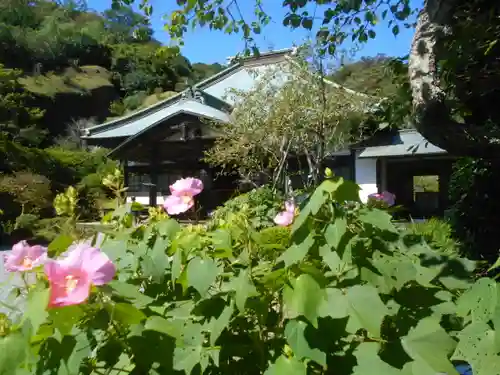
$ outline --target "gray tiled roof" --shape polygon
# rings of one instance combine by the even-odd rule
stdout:
[[[403,130],[394,135],[390,141],[383,145],[363,148],[359,155],[359,158],[369,158],[397,156],[423,155],[446,154],[446,151],[432,144],[423,137],[420,133],[415,130]]]
[[[186,100],[181,100],[171,105],[162,108],[145,116],[125,122],[117,126],[107,128],[97,129],[94,134],[91,133],[87,138],[93,139],[123,137],[129,137],[145,130],[179,114],[184,113],[225,123],[230,121],[230,117],[227,113],[213,107],[203,104],[196,100],[188,99]]]

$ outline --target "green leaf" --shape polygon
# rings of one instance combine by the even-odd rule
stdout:
[[[36,334],[41,324],[45,322],[48,316],[47,308],[49,300],[50,290],[40,284],[34,289],[29,292],[26,310],[23,319],[24,321],[29,320],[32,330],[32,335]]]
[[[378,354],[380,350],[380,346],[378,343],[368,342],[364,342],[357,347],[354,353],[357,360],[357,364],[352,375],[403,375],[400,370],[391,366],[380,358]]]
[[[161,236],[167,237],[169,239],[173,239],[174,236],[181,230],[181,226],[180,225],[176,220],[172,219],[168,219],[160,221],[159,221],[156,225],[158,232]]]
[[[382,210],[376,209],[370,209],[364,208],[359,211],[359,218],[362,222],[370,225],[378,229],[391,232],[396,233],[398,232],[396,228],[392,222],[392,218],[390,214]]]
[[[278,263],[282,261],[284,262],[286,267],[290,267],[290,266],[303,260],[311,248],[314,244],[314,234],[312,231],[304,240],[304,241],[299,244],[294,244],[283,253],[277,260]]]
[[[302,274],[296,279],[292,290],[288,287],[285,288],[283,299],[285,304],[286,316],[291,319],[296,317],[303,316],[316,328],[318,327],[317,319],[319,315],[320,308],[326,296],[325,292],[311,276],[307,274]]]
[[[414,361],[424,363],[437,373],[453,374],[455,371],[453,366],[449,360],[449,356],[454,350],[456,343],[444,330],[440,325],[438,321],[433,318],[425,318],[419,322],[415,328],[411,329],[409,333],[401,339],[402,346],[406,352]]]
[[[219,273],[219,269],[216,262],[211,259],[203,259],[198,257],[194,257],[188,264],[187,269],[187,277],[188,285],[194,287],[198,292],[202,296],[206,296],[205,295],[211,286],[215,281]]]
[[[176,347],[174,351],[173,362],[173,366],[174,370],[181,371],[185,371],[186,375],[190,375],[193,369],[200,361],[202,350],[202,346],[192,346],[188,347]]]
[[[28,343],[26,339],[19,333],[14,333],[0,339],[0,374],[5,375],[13,375],[16,373],[16,369],[22,364],[26,357],[28,352]]]
[[[470,314],[473,321],[482,322],[486,322],[490,320],[495,312],[498,301],[497,300],[499,294],[497,290],[497,283],[491,279],[487,278],[481,278],[474,283],[457,301],[457,314],[462,317],[465,317]]]
[[[127,249],[127,242],[120,240],[106,239],[101,246],[101,250],[114,262],[124,257]]]
[[[269,367],[264,373],[264,375],[307,375],[307,370],[306,365],[302,362],[298,361],[295,357],[288,358],[282,355],[276,360],[276,362]]]
[[[218,318],[213,318],[210,323],[210,342],[212,346],[215,346],[216,341],[220,336],[224,329],[228,328],[231,320],[232,315],[234,311],[233,305],[226,306]]]
[[[397,36],[399,33],[399,27],[400,26],[396,25],[392,28],[392,32],[394,36]]]
[[[164,279],[166,271],[169,267],[169,260],[166,251],[169,243],[168,239],[157,238],[154,245],[150,255],[146,256],[143,261],[143,268],[144,276],[152,278],[153,282],[158,283],[162,283]]]
[[[230,232],[226,230],[218,229],[215,232],[211,233],[211,236],[214,247],[215,257],[220,258],[233,258],[232,247],[232,241]]]
[[[106,307],[114,319],[123,323],[127,325],[138,324],[146,319],[146,315],[140,310],[135,307],[134,305],[126,303],[117,303],[111,306],[109,305]]]
[[[137,307],[141,308],[145,307],[153,302],[152,298],[147,296],[139,291],[137,286],[127,283],[119,281],[113,280],[108,285],[113,291],[115,295],[119,296],[128,300],[134,303]]]
[[[496,375],[500,374],[500,358],[497,354],[499,350],[497,346],[497,333],[490,328],[485,322],[475,322],[469,325],[458,334],[459,342],[452,357],[453,360],[461,360],[467,362],[472,366],[474,375]],[[497,365],[496,370],[492,371],[495,367],[490,367],[492,363]]]
[[[348,264],[341,259],[336,251],[331,249],[329,245],[324,245],[318,250],[323,260],[332,271],[335,275],[339,275],[344,272]]]
[[[51,257],[54,257],[66,251],[70,245],[72,245],[74,241],[72,237],[67,235],[58,235],[48,246],[48,252]]]
[[[132,372],[132,371],[135,367],[135,365],[132,360],[127,354],[123,353],[122,353],[118,359],[118,361],[114,366],[114,367],[110,372],[109,370],[109,375],[122,375],[127,374]]]
[[[82,310],[81,306],[77,305],[68,306],[60,307],[56,309],[50,309],[49,312],[53,327],[58,329],[61,335],[70,335],[73,327],[79,322],[84,315],[84,311]]]
[[[319,314],[320,317],[326,317],[328,316],[334,319],[341,319],[347,317],[349,314],[349,302],[346,295],[339,289],[333,288],[326,288],[326,298],[322,303],[320,307]]]
[[[308,325],[305,322],[296,320],[290,320],[287,324],[285,328],[285,336],[297,359],[301,360],[305,358],[313,360],[324,367],[326,367],[326,353],[322,352],[318,349],[312,349],[309,345],[305,336],[305,331]]]
[[[182,320],[178,319],[172,319],[168,320],[164,318],[157,316],[151,316],[146,320],[145,325],[145,330],[151,330],[166,334],[167,335],[177,339],[180,339],[182,335],[182,326],[183,328]]]
[[[345,217],[339,217],[335,219],[334,223],[328,225],[326,229],[324,234],[327,244],[334,248],[336,250],[338,250],[339,245],[342,238],[347,231],[347,221]]]
[[[78,334],[70,336],[65,336],[62,341],[61,345],[64,349],[66,353],[72,353],[68,356],[65,356],[62,360],[63,364],[59,369],[58,375],[72,375],[79,374],[79,370],[81,365],[84,358],[89,357],[91,352],[91,346],[89,341],[85,333],[80,332]]]
[[[258,295],[257,291],[250,279],[248,269],[242,269],[236,277],[229,283],[228,288],[229,290],[233,290],[235,292],[234,295],[236,305],[239,311],[242,312],[244,311],[246,302],[248,298],[254,296]]]
[[[347,289],[347,298],[349,302],[349,314],[353,322],[354,326],[366,329],[370,335],[375,338],[379,338],[382,323],[385,317],[389,313],[388,309],[381,299],[376,288],[367,284],[365,285],[357,285]]]
[[[500,257],[498,257],[498,258],[494,264],[488,269],[488,272],[490,272],[498,268],[500,268]]]

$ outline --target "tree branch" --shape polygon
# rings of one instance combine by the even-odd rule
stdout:
[[[492,157],[500,157],[500,131],[478,124],[461,123],[452,119],[452,113],[446,102],[446,94],[440,86],[440,80],[437,62],[445,56],[445,45],[442,39],[451,23],[453,12],[459,4],[459,0],[426,0],[418,19],[409,57],[409,70],[410,82],[413,98],[413,105],[417,129],[428,141],[452,154],[459,156]]]

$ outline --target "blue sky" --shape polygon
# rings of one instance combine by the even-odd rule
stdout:
[[[244,44],[240,35],[229,35],[204,28],[188,32],[182,52],[191,62],[220,63],[225,63],[227,57],[233,56],[244,49]],[[281,25],[286,11],[282,6],[282,0],[266,0],[264,4],[265,10],[272,18],[271,23],[265,28],[257,40],[260,50],[288,48],[296,44],[300,44],[308,38],[314,36],[314,33],[303,29],[292,30]],[[395,38],[386,23],[380,23],[376,28],[377,36],[375,40],[371,40],[355,54],[356,59],[362,56],[373,56],[380,53],[392,56],[403,56],[408,54],[413,31],[402,28],[399,35]],[[166,44],[170,43],[168,36],[163,29],[163,17],[176,9],[175,0],[149,0],[154,9],[151,21],[155,32],[155,38]],[[89,8],[99,11],[106,9],[111,5],[111,0],[87,0]],[[245,15],[253,15],[252,5],[253,0],[241,0],[241,12]],[[320,18],[324,12],[318,6],[315,14]],[[421,6],[422,0],[412,0],[412,5]],[[342,48],[350,48],[351,46],[347,44]],[[315,9],[311,7],[310,12],[314,13]]]

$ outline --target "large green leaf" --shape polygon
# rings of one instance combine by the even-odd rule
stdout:
[[[250,279],[248,269],[242,269],[236,277],[228,284],[227,289],[234,291],[234,296],[237,308],[240,312],[244,312],[246,302],[248,298],[253,296],[258,295],[257,291]]]
[[[336,250],[338,250],[339,245],[342,238],[347,231],[347,221],[345,217],[337,217],[334,222],[327,226],[324,234],[327,244],[334,248]]]
[[[302,362],[293,357],[292,358],[288,358],[282,355],[277,359],[275,363],[270,366],[264,373],[264,375],[306,375],[307,369],[306,365]]]
[[[288,322],[285,328],[285,336],[289,345],[292,349],[295,356],[300,360],[305,358],[310,359],[316,362],[324,367],[326,366],[326,354],[318,349],[310,347],[308,342],[305,336],[305,331],[308,325],[305,322],[293,319]]]
[[[168,320],[164,318],[157,316],[151,316],[146,320],[145,325],[145,330],[151,330],[163,333],[177,339],[180,339],[182,335],[183,321],[179,319],[170,319]]]
[[[45,322],[48,316],[47,307],[49,299],[50,290],[46,288],[43,284],[38,284],[35,289],[34,289],[29,292],[26,310],[23,319],[24,321],[28,320],[30,322],[33,334],[36,334],[41,324]]]
[[[328,316],[334,319],[341,319],[347,317],[349,313],[349,302],[346,295],[339,289],[333,288],[326,288],[326,297],[322,303],[320,307],[319,314],[320,317],[326,317]]]
[[[181,230],[181,226],[180,225],[176,220],[172,219],[169,219],[171,218],[159,221],[156,225],[157,230],[160,235],[168,238],[169,239],[173,239],[176,234]]]
[[[498,354],[499,350],[497,333],[493,330],[484,322],[473,322],[458,334],[459,342],[452,357],[453,360],[461,360],[471,364],[474,375],[500,375],[500,358]],[[497,367],[492,367],[493,363]]]
[[[232,240],[230,232],[227,230],[219,229],[211,233],[212,243],[214,247],[214,255],[219,258],[233,258],[232,247]]]
[[[314,278],[307,274],[302,274],[294,281],[293,289],[286,286],[283,297],[287,317],[291,319],[296,317],[303,316],[316,328],[318,327],[317,319],[319,315],[321,306],[324,302],[326,296],[326,292],[319,285],[314,279]]]
[[[204,329],[202,325],[187,322],[182,331],[182,335],[181,339],[176,341],[176,347],[174,351],[173,363],[174,369],[180,371],[184,370],[189,375],[197,364],[200,364],[202,368],[202,373],[208,362],[208,357],[203,349],[204,336],[202,332]]]
[[[215,281],[220,271],[215,261],[211,259],[203,259],[199,257],[195,257],[188,263],[187,270],[187,277],[188,285],[195,288],[201,296],[205,296],[205,295],[211,286]]]
[[[294,244],[281,255],[277,260],[277,262],[283,261],[286,267],[290,267],[290,266],[299,262],[303,260],[311,248],[314,244],[314,234],[312,231],[302,242],[298,244]]]
[[[134,303],[137,307],[142,308],[153,302],[152,298],[140,292],[137,286],[127,283],[119,281],[113,281],[108,284],[112,289],[114,294],[130,301]]]
[[[209,325],[210,329],[210,342],[213,347],[216,341],[224,330],[224,329],[229,328],[229,326],[234,309],[231,303],[231,305],[225,307],[225,308],[222,312],[218,318],[213,318]]]
[[[56,309],[50,309],[49,312],[53,327],[59,330],[62,336],[71,334],[71,332],[73,327],[82,319],[85,314],[81,306],[79,305],[68,306],[60,307]]]
[[[66,251],[70,245],[72,245],[74,241],[72,237],[67,235],[58,235],[48,246],[48,252],[51,257],[54,257]]]
[[[457,301],[457,314],[460,316],[465,317],[470,314],[473,321],[480,322],[487,322],[492,318],[496,310],[497,305],[500,301],[497,301],[499,294],[497,290],[497,283],[491,279],[487,278],[481,278],[474,283]]]
[[[437,373],[455,374],[454,368],[449,360],[449,356],[453,351],[456,345],[455,341],[448,335],[440,325],[438,320],[433,318],[425,318],[418,323],[416,327],[411,330],[406,336],[401,339],[402,344],[405,351],[411,358],[417,362],[423,362]]]
[[[370,335],[379,339],[382,322],[385,316],[389,314],[389,310],[380,298],[380,297],[376,288],[368,284],[366,285],[357,285],[347,289],[346,293],[349,304],[349,312],[352,322],[351,321],[352,326],[366,329]]]
[[[370,225],[378,229],[395,233],[399,232],[392,222],[392,216],[385,211],[377,209],[372,209],[364,208],[359,211],[359,218],[362,222]]]
[[[202,352],[202,346],[180,347],[176,347],[174,351],[173,366],[174,370],[181,371],[185,371],[186,375],[190,375],[193,369],[196,365],[200,363]]]
[[[61,343],[65,351],[65,355],[62,360],[63,364],[60,366],[58,375],[75,375],[80,373],[79,369],[84,359],[90,356],[91,352],[91,346],[86,333],[80,332],[78,334],[71,336],[65,336]],[[68,356],[66,353],[70,353]]]
[[[398,369],[391,366],[380,358],[378,354],[380,350],[380,346],[378,343],[366,342],[360,344],[355,351],[354,354],[357,360],[357,364],[354,369],[353,375],[402,375],[401,370]]]
[[[22,364],[26,357],[28,352],[28,343],[26,339],[19,333],[14,333],[0,339],[0,374],[4,375],[8,375],[15,374],[18,367]]]
[[[325,244],[319,248],[319,253],[323,260],[333,273],[338,276],[345,272],[349,266],[349,263],[341,259],[337,252],[330,247],[330,245]]]
[[[168,239],[157,238],[153,247],[150,254],[146,255],[143,261],[143,270],[144,276],[148,277],[152,277],[153,282],[162,283],[164,279],[166,271],[169,267],[169,260],[165,250],[168,248],[169,243]]]
[[[128,325],[138,324],[139,323],[146,319],[146,315],[140,310],[133,305],[128,303],[117,303],[107,307],[112,317],[123,324]]]

